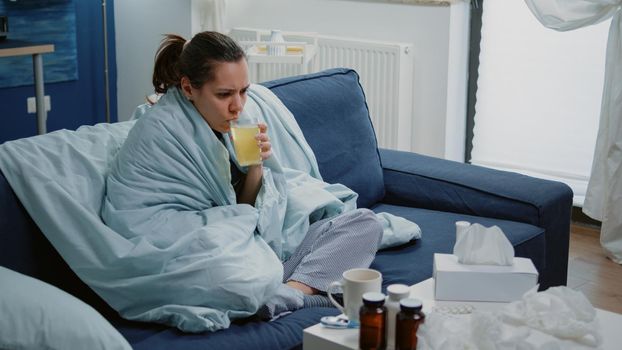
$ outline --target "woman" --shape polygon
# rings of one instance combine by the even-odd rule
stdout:
[[[156,54],[153,82],[156,93],[164,94],[160,101],[142,115],[118,154],[107,183],[106,205],[101,215],[109,226],[129,238],[147,239],[164,248],[175,245],[180,225],[177,217],[184,215],[202,216],[202,223],[208,226],[215,220],[235,228],[258,211],[253,231],[262,234],[261,219],[266,211],[266,201],[257,196],[266,196],[272,183],[277,183],[276,188],[283,191],[277,180],[283,177],[279,166],[267,167],[266,163],[275,162],[266,123],[259,123],[259,132],[256,137],[264,164],[238,167],[227,140],[231,122],[239,119],[245,105],[250,87],[246,57],[242,49],[228,36],[214,32],[201,32],[188,41],[176,35],[166,35]],[[275,290],[267,293],[257,314],[269,319],[283,312],[311,306],[332,306],[324,294],[330,282],[341,279],[341,274],[347,269],[370,266],[382,237],[383,229],[373,212],[366,209],[355,209],[336,215],[314,216],[315,222],[306,217],[307,232],[293,253],[284,255],[277,252],[278,258],[284,258],[282,284]],[[194,145],[173,148],[180,151],[151,152],[148,147],[161,148],[171,144],[188,142],[182,133],[193,136],[205,132]],[[158,183],[152,187],[154,199],[144,188],[138,201],[127,193],[147,181]],[[137,220],[132,214],[150,207],[146,219]],[[186,183],[201,184],[194,192],[178,188]],[[229,207],[233,212],[219,213],[216,220],[210,214]],[[181,165],[175,163],[175,158],[188,158],[192,160]],[[205,139],[218,139],[217,144],[203,143]],[[166,215],[157,225],[150,222]],[[172,165],[165,167],[160,165],[169,159]],[[231,309],[230,305],[222,306],[215,303],[217,308]],[[193,152],[199,152],[201,157],[187,156]],[[200,116],[203,125],[193,116]],[[152,136],[161,131],[162,137]],[[221,251],[229,247],[216,247]],[[176,101],[175,96],[184,96]],[[224,234],[224,229],[215,234]],[[282,231],[285,224],[280,223]]]

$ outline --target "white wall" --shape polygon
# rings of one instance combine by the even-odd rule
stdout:
[[[118,117],[120,121],[126,120],[130,117],[136,106],[145,102],[145,96],[154,93],[151,81],[154,57],[163,33],[175,33],[187,38],[190,36],[191,0],[132,0],[130,1],[118,1],[114,2],[115,22],[115,34],[117,62],[117,79]]]
[[[248,27],[297,31],[313,31],[323,34],[375,40],[412,43],[414,48],[413,57],[414,63],[413,124],[412,150],[420,153],[462,161],[464,142],[464,116],[466,93],[466,57],[468,20],[468,5],[463,3],[447,6],[408,5],[391,3],[337,0],[226,0],[226,17],[224,22],[227,27]],[[191,5],[197,7],[196,0],[134,0],[115,2],[118,110],[119,120],[127,120],[137,105],[144,102],[145,96],[152,93],[151,78],[154,54],[163,33],[173,32],[189,38],[196,13],[192,14]]]
[[[412,149],[421,153],[443,157],[445,153],[445,121],[446,117],[449,43],[449,28],[450,14],[449,7],[429,6],[416,6],[390,3],[331,0],[227,0],[227,27],[245,27],[275,29],[287,31],[313,31],[328,35],[339,35],[348,37],[414,43],[415,73],[413,103],[413,132]]]

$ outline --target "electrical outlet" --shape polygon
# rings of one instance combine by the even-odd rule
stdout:
[[[35,97],[28,97],[27,100],[27,112],[33,114],[31,113],[36,113],[36,101]],[[49,95],[46,95],[44,99],[46,112],[51,110],[51,106],[50,97]]]

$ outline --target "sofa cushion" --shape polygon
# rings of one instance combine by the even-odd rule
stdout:
[[[381,200],[384,196],[383,174],[377,147],[377,143],[363,91],[357,73],[350,69],[332,69],[321,72],[262,83],[274,92],[294,115],[317,158],[319,169],[325,181],[329,183],[342,183],[359,194],[357,206],[368,208]]]
[[[473,223],[478,223],[487,227],[496,225],[502,229],[515,249],[515,257],[530,257],[539,273],[544,270],[545,256],[545,236],[542,228],[528,224],[505,220],[416,208],[384,204],[379,204],[371,209],[376,212],[386,212],[406,218],[415,222],[421,227],[423,234],[422,238],[405,246],[379,251],[371,267],[380,270],[383,274],[383,283],[384,287],[394,283],[401,283],[409,285],[415,284],[432,276],[434,253],[452,253],[455,242],[455,222],[463,220]]]
[[[311,308],[301,309],[270,322],[253,320],[245,322],[235,322],[227,329],[216,332],[191,334],[183,333],[176,329],[154,324],[132,322],[123,320],[118,323],[112,322],[123,336],[131,343],[134,350],[193,350],[216,349],[296,349],[301,348],[303,330],[318,323],[321,317],[338,315],[340,311],[335,308],[315,307]]]

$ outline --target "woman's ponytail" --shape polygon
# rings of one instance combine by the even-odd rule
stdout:
[[[156,93],[165,93],[169,87],[179,85],[182,74],[180,70],[180,57],[186,41],[183,37],[173,34],[166,34],[164,38],[161,42],[155,57],[155,62],[152,82]]]

